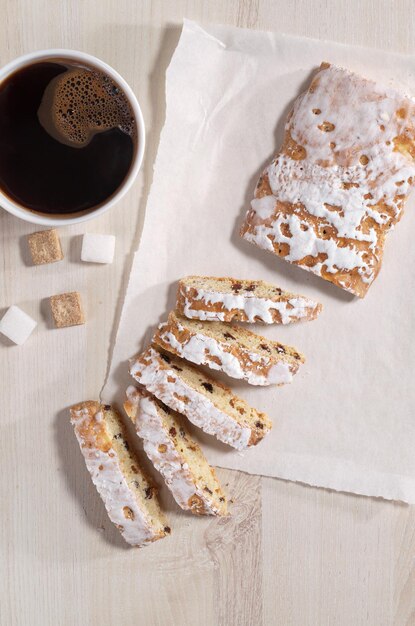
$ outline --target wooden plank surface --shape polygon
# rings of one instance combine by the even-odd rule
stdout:
[[[37,330],[24,347],[16,347],[0,338],[0,447],[1,457],[0,592],[0,624],[6,626],[93,625],[188,626],[327,626],[410,626],[415,624],[415,511],[412,507],[223,470],[219,472],[235,502],[231,520],[192,519],[178,512],[168,494],[163,494],[175,535],[142,551],[127,549],[106,516],[103,506],[92,486],[67,420],[67,407],[77,401],[96,397],[102,384],[119,313],[119,296],[125,286],[131,252],[137,244],[164,114],[164,73],[179,36],[182,18],[272,30],[388,49],[405,53],[415,53],[415,6],[411,0],[392,1],[220,0],[154,1],[114,0],[1,0],[2,34],[0,45],[1,65],[20,54],[45,47],[72,47],[97,55],[115,67],[133,87],[141,102],[149,134],[144,167],[134,188],[116,208],[92,223],[61,230],[65,260],[53,266],[30,267],[24,237],[37,228],[0,211],[1,274],[0,279],[0,315],[12,303],[20,306],[40,322]],[[83,327],[60,330],[52,329],[46,300],[52,293],[81,290],[87,310],[88,323]],[[116,234],[117,238],[116,262],[110,266],[83,265],[79,260],[80,236],[84,231]]]

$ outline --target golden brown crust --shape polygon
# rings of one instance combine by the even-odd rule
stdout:
[[[94,419],[98,412],[102,410],[102,406],[99,402],[93,401],[86,401],[71,407],[71,417],[74,422],[78,419],[77,414],[82,415],[78,429],[78,432],[83,442],[83,446],[91,448],[96,447],[104,452],[108,452],[112,448],[112,443],[105,428],[105,422]],[[86,410],[89,419],[84,419]]]

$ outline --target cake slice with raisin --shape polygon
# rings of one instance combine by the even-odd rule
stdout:
[[[70,418],[87,467],[93,482],[103,501],[110,519],[120,531],[126,542],[134,546],[141,547],[164,537],[171,531],[159,506],[157,496],[157,488],[140,467],[136,454],[129,448],[124,427],[120,417],[114,409],[107,405],[103,405],[95,401],[88,401],[75,405],[70,410]]]
[[[153,342],[162,348],[195,364],[206,365],[212,369],[222,371],[232,378],[243,379],[253,385],[281,385],[291,382],[305,358],[295,349],[277,342],[271,341],[244,328],[220,322],[203,322],[196,320],[190,320],[173,311],[169,314],[168,322],[160,325],[153,338]]]
[[[251,407],[242,399],[233,394],[230,389],[179,358],[150,346],[146,351],[136,357],[131,363],[130,372],[135,379],[170,408],[184,415],[194,424],[209,434],[216,436],[219,440],[241,450],[256,444],[268,433],[272,425],[267,415]]]
[[[304,320],[314,320],[322,310],[322,305],[304,296],[291,293],[264,281],[258,280],[246,280],[223,277],[190,276],[179,280],[176,307],[178,312],[190,319],[197,319],[203,321],[216,321],[229,322],[233,321],[254,323],[259,322],[266,324],[287,324]]]
[[[144,449],[154,466],[161,474],[178,505],[183,509],[198,515],[211,515],[224,516],[228,513],[226,499],[213,468],[208,463],[200,447],[191,436],[186,426],[184,417],[169,408],[146,391],[130,385],[126,391],[127,399],[123,407],[134,424],[138,435],[142,438]]]

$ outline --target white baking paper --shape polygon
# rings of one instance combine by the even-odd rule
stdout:
[[[106,400],[122,402],[125,387],[130,383],[127,360],[148,344],[156,324],[165,319],[175,300],[176,279],[191,273],[267,280],[322,301],[325,309],[317,321],[286,326],[258,327],[258,331],[270,338],[296,346],[308,360],[290,386],[259,388],[228,379],[233,388],[254,406],[269,413],[275,423],[272,433],[255,448],[239,454],[203,434],[202,440],[209,460],[216,465],[346,491],[415,503],[415,383],[412,370],[415,363],[415,224],[414,201],[409,202],[400,224],[388,238],[383,269],[363,301],[241,240],[237,234],[260,172],[280,145],[285,117],[294,99],[308,83],[312,72],[323,61],[332,62],[388,84],[400,85],[409,94],[415,94],[415,58],[314,40],[220,26],[203,27],[187,20],[167,73],[166,86],[167,109],[141,241],[135,255],[110,369],[103,395]]]

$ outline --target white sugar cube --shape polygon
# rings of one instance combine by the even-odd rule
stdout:
[[[7,311],[0,322],[0,332],[16,344],[21,345],[26,341],[38,323],[18,307],[13,304]]]
[[[115,236],[111,235],[94,234],[90,233],[84,233],[83,238],[81,256],[81,260],[86,262],[103,263],[112,263],[114,257],[115,243]]]

